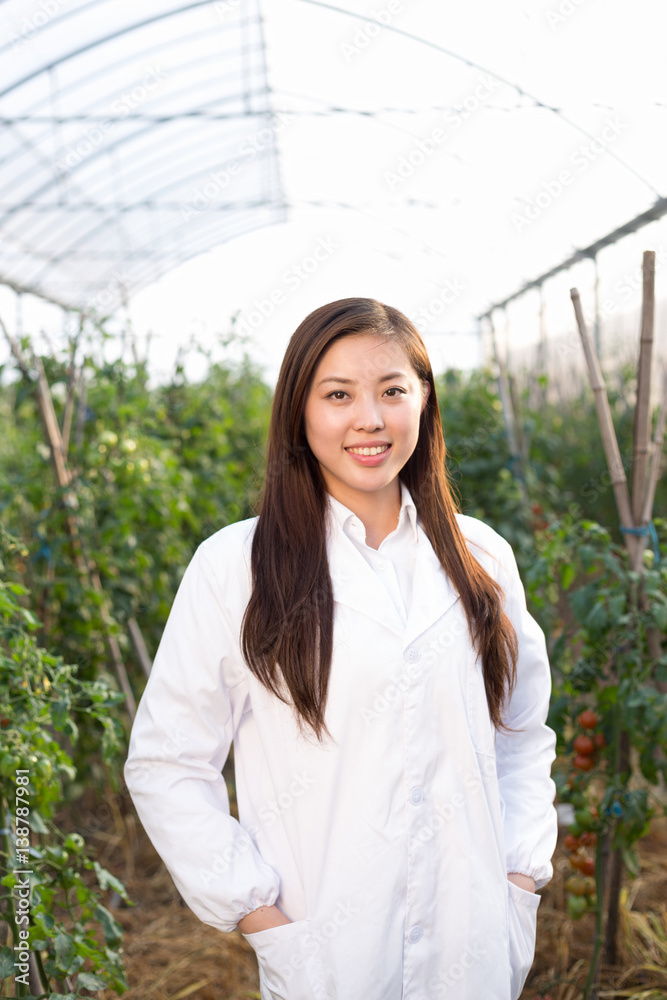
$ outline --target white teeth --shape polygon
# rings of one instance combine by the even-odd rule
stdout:
[[[382,453],[388,449],[389,445],[378,446],[380,447],[351,448],[346,449],[353,453],[366,456],[373,456]]]

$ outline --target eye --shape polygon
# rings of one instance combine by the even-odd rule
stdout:
[[[328,394],[326,398],[330,398],[339,400],[345,397],[348,394],[343,390],[335,390]]]
[[[395,398],[399,394],[405,394],[405,390],[400,387],[393,386],[395,387],[391,387],[385,391],[385,394],[390,396],[390,398]]]

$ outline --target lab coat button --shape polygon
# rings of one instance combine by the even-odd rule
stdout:
[[[409,662],[413,663],[419,660],[421,656],[421,654],[417,648],[413,646],[408,647],[404,654],[404,658]]]
[[[417,943],[421,939],[423,934],[423,930],[420,925],[416,925],[411,928],[408,936],[411,943]]]
[[[420,787],[414,787],[411,792],[410,797],[411,802],[415,805],[419,805],[423,801],[424,797],[423,789]]]

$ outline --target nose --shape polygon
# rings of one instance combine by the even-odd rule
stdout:
[[[356,403],[354,415],[354,429],[358,431],[372,432],[383,428],[384,424],[380,402],[371,394],[359,394]]]

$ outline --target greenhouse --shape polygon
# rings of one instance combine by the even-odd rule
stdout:
[[[482,996],[492,1000],[656,1000],[667,995],[667,796],[667,484],[663,473],[667,396],[667,231],[665,10],[657,0],[609,0],[474,1],[457,9],[411,0],[367,0],[345,5],[317,0],[143,0],[5,0],[0,6],[0,761],[3,825],[0,907],[0,997],[166,1000],[344,1000]],[[512,661],[512,638],[482,640],[466,590],[496,571],[447,561],[458,534],[439,535],[414,471],[428,417],[447,446],[436,483],[452,497],[451,518],[478,518],[512,547],[530,612],[545,635],[552,694],[543,724],[553,735],[554,852],[548,875],[512,868],[539,895],[534,959],[506,985],[476,955],[474,937],[444,945],[435,929],[446,904],[430,862],[430,917],[413,917],[410,873],[395,927],[374,931],[352,912],[372,899],[384,914],[381,875],[440,855],[465,872],[475,851],[472,796],[445,778],[448,747],[500,769],[514,730],[500,725],[500,708],[521,700],[522,633],[518,627],[517,693],[494,702],[490,663]],[[165,625],[180,585],[222,528],[225,539],[258,514],[276,546],[270,579],[253,541],[252,599],[239,610],[239,669],[250,692],[244,709],[230,697],[231,741],[204,760],[197,725],[183,737],[188,692],[148,769],[154,786],[173,757],[213,771],[218,806],[239,837],[198,868],[203,902],[162,848],[124,768],[134,723],[137,744],[158,701],[137,713],[147,683],[164,684],[170,641]],[[310,749],[276,779],[294,716],[322,738],[343,697],[337,656],[347,612],[339,587],[354,585],[361,605],[375,593],[404,625],[405,663],[421,660],[416,624],[432,596],[405,537],[408,524],[434,555],[481,664],[482,717],[472,681],[464,680],[466,735],[455,744],[446,724],[429,765],[427,743],[409,744],[410,699],[420,691],[438,712],[439,687],[418,670],[363,675],[365,726],[358,765],[333,781],[326,839],[307,812],[330,774]],[[255,907],[237,903],[237,920],[210,913],[218,882],[235,888],[248,857],[279,872],[282,887],[268,902],[292,928],[248,929]],[[314,496],[355,517],[343,530],[357,569],[338,566],[329,536],[314,534]],[[355,979],[343,957],[374,932],[386,951],[386,979],[360,965]],[[333,894],[319,911],[314,898],[343,858],[340,889],[358,871],[360,903]],[[341,299],[356,318],[329,339],[311,316]],[[329,647],[334,660],[298,681],[276,665]],[[375,392],[374,371],[352,347],[376,348],[390,329],[381,357],[394,397]],[[334,839],[348,804],[360,805],[369,833]],[[449,648],[439,632],[423,647],[444,678]],[[260,727],[282,682],[289,693],[275,710],[282,736]],[[348,720],[329,734],[342,754],[358,737]],[[495,583],[484,592],[498,620],[511,622]],[[394,717],[402,764],[379,735]],[[498,773],[508,857],[508,809],[517,807]],[[409,406],[412,391],[414,440],[399,462]],[[379,788],[357,795],[365,769],[375,768]],[[303,368],[288,381],[291,336]],[[257,748],[247,751],[250,718],[260,720]],[[316,841],[330,845],[317,883]],[[324,374],[331,382],[325,404],[314,392]],[[460,905],[472,927],[475,890]],[[303,486],[307,468],[320,492],[296,494]],[[342,426],[346,446],[332,457],[331,442]],[[432,373],[415,360],[422,337]],[[246,583],[233,584],[227,600],[234,608]],[[289,411],[293,441],[277,422]],[[484,745],[488,710],[494,738]],[[298,930],[309,923],[310,950]]]

